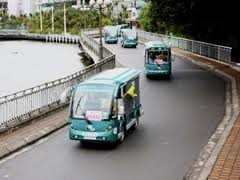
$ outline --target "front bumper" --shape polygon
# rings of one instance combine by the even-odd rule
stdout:
[[[169,70],[153,70],[145,69],[145,74],[148,75],[170,75],[171,73],[171,71]]]
[[[113,44],[118,42],[118,39],[109,39],[105,40],[105,43]]]
[[[137,45],[137,43],[124,43],[125,47],[136,47]]]
[[[69,138],[72,140],[88,141],[103,142],[116,142],[119,138],[119,134],[114,134],[112,130],[104,132],[90,132],[75,130],[71,128],[69,128]]]

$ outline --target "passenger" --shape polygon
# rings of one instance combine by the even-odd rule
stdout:
[[[152,52],[150,52],[149,57],[149,64],[154,64],[154,56]]]
[[[163,53],[163,52],[158,53],[160,54],[155,54],[154,64],[160,64],[164,63],[165,60],[166,62],[166,58],[164,54]]]

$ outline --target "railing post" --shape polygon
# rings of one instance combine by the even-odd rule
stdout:
[[[210,46],[208,46],[208,57],[210,57]]]
[[[229,58],[229,66],[231,66],[231,58]]]
[[[193,46],[194,44],[192,39],[192,54],[194,49]]]
[[[200,56],[202,53],[202,46],[200,42]]]

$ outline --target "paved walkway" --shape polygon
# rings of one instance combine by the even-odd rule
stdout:
[[[67,124],[68,111],[68,107],[63,108],[59,109],[56,111],[48,114],[44,116],[38,118],[22,127],[11,132],[7,132],[3,133],[0,134],[0,159],[10,154],[31,143],[35,142],[41,138],[63,127]]]
[[[47,135],[63,127],[67,124],[68,111],[68,107],[60,109],[45,116],[43,116],[29,123],[22,127],[11,132],[5,133],[0,133],[0,159],[21,148],[29,144],[29,143],[33,143],[42,137]],[[211,169],[210,174],[205,179],[213,180],[217,179],[221,180],[228,179],[236,180],[240,180],[240,117],[238,117],[224,145],[221,149],[220,153],[214,165]],[[196,62],[200,62],[208,65],[218,69],[235,77],[237,84],[236,88],[240,98],[240,75],[239,71],[232,69],[225,65],[216,62],[210,61],[204,58],[179,50],[174,52],[195,60]]]
[[[215,179],[224,180],[230,179],[233,180],[240,180],[240,118],[239,116],[226,142],[225,143],[221,152],[210,175],[208,179],[211,180],[217,180]]]

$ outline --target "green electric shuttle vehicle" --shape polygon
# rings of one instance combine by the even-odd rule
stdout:
[[[121,25],[116,25],[117,29],[118,36],[121,37],[121,31],[125,29],[131,29],[129,25],[130,24],[119,24]]]
[[[136,31],[137,30],[129,29],[123,29],[121,32],[121,46],[124,47],[132,47],[136,48],[138,44],[138,35]]]
[[[105,43],[112,44],[117,44],[118,40],[118,34],[117,27],[115,26],[108,26],[104,28],[104,39]]]
[[[147,77],[154,76],[165,76],[170,77],[172,72],[172,62],[174,59],[172,56],[171,51],[171,47],[161,41],[150,41],[145,44],[145,52],[144,50],[145,62],[144,64],[145,68],[145,73]]]
[[[114,143],[123,141],[128,130],[136,128],[139,122],[139,118],[143,113],[140,99],[139,78],[140,74],[137,70],[129,68],[116,68],[111,70],[107,70],[77,85],[71,89],[70,111],[69,122],[69,138],[72,140],[79,140],[83,142],[88,142],[92,141],[97,142],[107,142]]]

